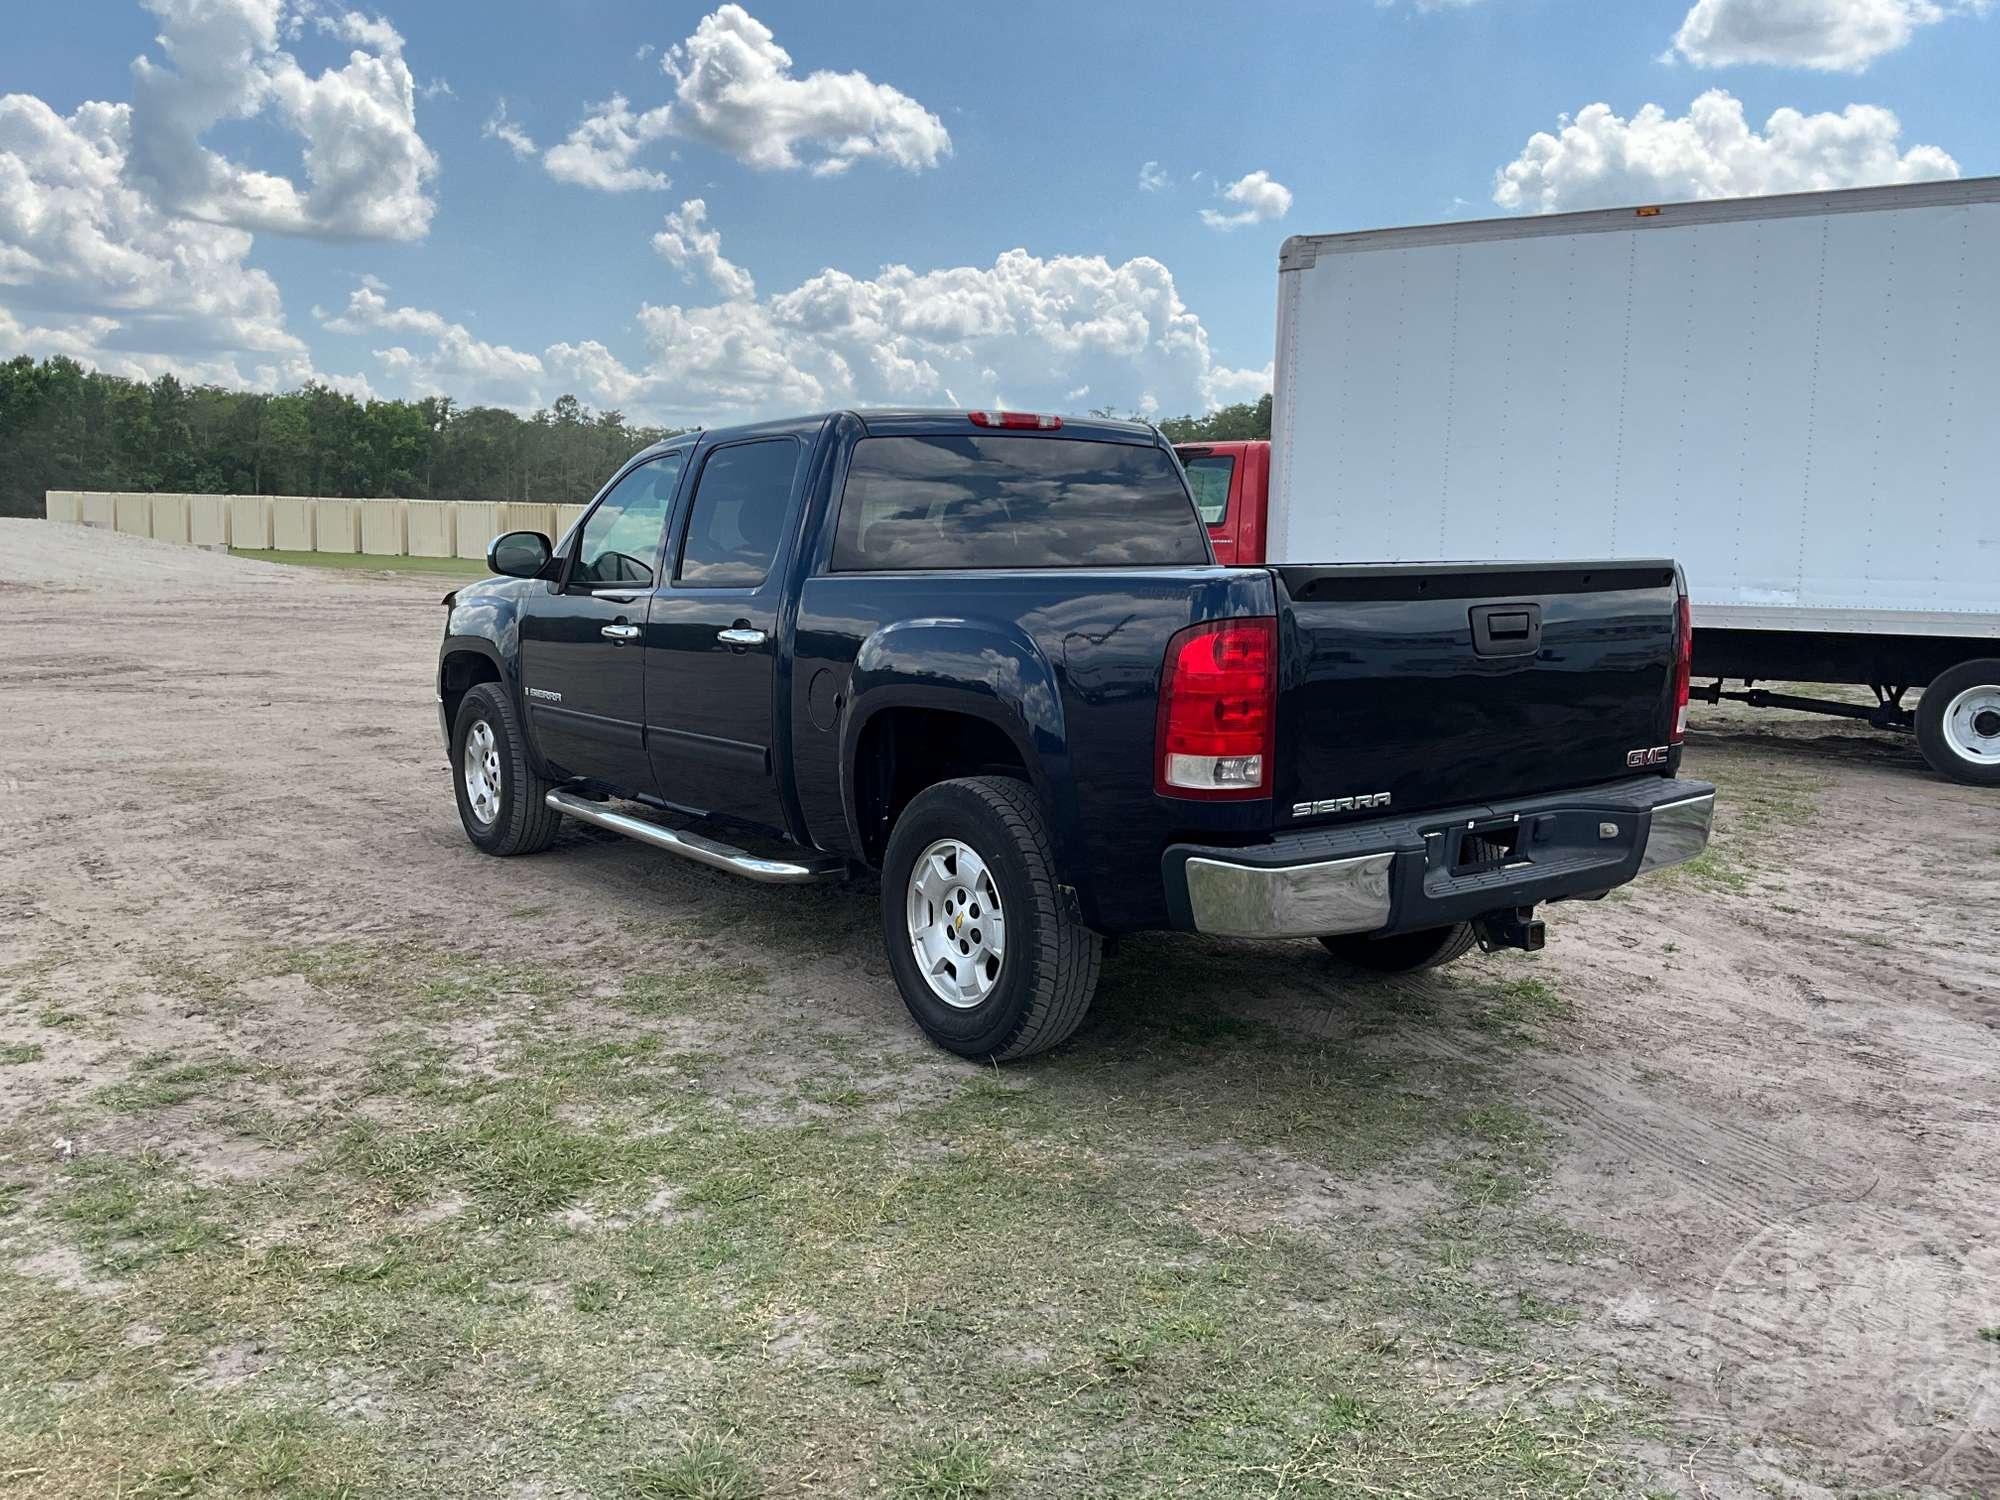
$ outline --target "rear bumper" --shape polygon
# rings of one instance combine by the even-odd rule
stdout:
[[[1699,781],[1646,777],[1583,790],[1397,818],[1297,831],[1250,847],[1172,846],[1163,857],[1163,875],[1173,925],[1219,935],[1270,938],[1420,930],[1541,902],[1601,894],[1645,872],[1693,858],[1709,841],[1715,788]],[[1467,862],[1468,838],[1513,844],[1510,854],[1488,863]]]

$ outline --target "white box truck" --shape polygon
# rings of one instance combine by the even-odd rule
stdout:
[[[1274,561],[1677,557],[1689,578],[1698,696],[1848,714],[1916,732],[1930,765],[1961,780],[2000,786],[2000,177],[1289,238],[1281,251],[1266,559]],[[1874,707],[1759,690],[1769,680],[1873,686]]]

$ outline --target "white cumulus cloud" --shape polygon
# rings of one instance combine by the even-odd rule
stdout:
[[[839,173],[862,159],[877,158],[911,171],[934,166],[952,147],[942,121],[906,94],[857,72],[816,71],[801,79],[792,75],[792,58],[775,40],[772,32],[738,4],[725,4],[700,22],[692,36],[667,51],[663,67],[676,82],[675,129],[757,168],[792,168],[802,165],[801,150],[810,157],[813,172]]]
[[[606,100],[590,107],[584,118],[565,141],[548,149],[543,158],[545,169],[558,180],[605,191],[623,191],[666,188],[671,180],[663,173],[635,165],[637,153],[666,134],[670,109],[666,106],[635,113],[624,96],[615,93]]]
[[[706,144],[756,169],[808,169],[816,175],[838,175],[861,161],[878,160],[912,171],[933,167],[951,150],[950,135],[938,117],[902,91],[857,72],[816,71],[801,77],[771,30],[738,4],[729,3],[704,16],[690,36],[664,50],[660,66],[674,87],[671,100],[637,111],[623,95],[590,106],[568,139],[544,153],[544,166],[560,180],[609,191],[667,187],[666,174],[639,163],[644,149],[670,136]]]
[[[498,100],[494,113],[482,125],[482,137],[496,139],[507,145],[517,158],[532,159],[540,154],[540,148],[523,127],[509,116],[507,102],[504,97]]]
[[[539,382],[544,370],[539,356],[476,338],[463,324],[453,322],[434,310],[392,305],[381,282],[368,278],[350,294],[346,307],[336,314],[314,309],[323,327],[332,332],[353,335],[376,333],[415,335],[428,341],[427,347],[415,351],[401,343],[372,350],[381,368],[413,395],[449,395],[469,404],[484,403],[526,409],[541,404]]]
[[[1009,402],[1047,409],[1073,407],[1077,390],[1108,392],[1141,410],[1185,411],[1256,397],[1268,388],[1269,370],[1233,370],[1216,362],[1200,319],[1183,304],[1168,268],[1147,256],[1115,264],[1100,256],[1034,256],[1024,249],[1006,251],[989,264],[919,270],[893,264],[868,277],[830,268],[779,294],[757,297],[747,273],[728,259],[699,199],[686,202],[654,244],[683,270],[702,272],[725,300],[706,306],[646,303],[637,316],[647,353],[643,364],[628,364],[597,339],[558,344],[543,351],[546,367],[591,399],[664,422],[713,422],[839,405]]]
[[[129,105],[92,101],[63,117],[34,95],[0,95],[0,305],[6,306],[9,347],[22,353],[65,353],[118,372],[148,375],[174,367],[203,369],[226,384],[245,383],[225,361],[238,352],[262,358],[277,370],[304,369],[305,347],[285,326],[279,287],[265,272],[245,265],[253,237],[244,230],[167,215],[130,181],[126,168],[133,127]]]
[[[435,205],[427,190],[438,164],[415,125],[415,80],[402,54],[402,37],[386,22],[350,12],[314,16],[318,32],[350,47],[346,63],[311,76],[280,43],[302,31],[303,10],[288,10],[283,0],[143,0],[161,23],[156,41],[162,60],[142,56],[133,63],[129,172],[163,208],[178,215],[241,228],[337,238],[417,239],[427,232]],[[302,139],[303,186],[293,178],[242,164],[202,143],[215,126],[269,115]]]
[[[755,294],[754,280],[748,272],[722,255],[720,232],[706,225],[706,203],[700,198],[685,200],[677,211],[666,216],[665,227],[651,238],[654,249],[670,264],[686,272],[700,271],[723,297],[732,300],[751,297]]]
[[[1901,125],[1893,111],[1876,105],[1852,104],[1840,112],[1805,113],[1786,107],[1773,112],[1759,132],[1748,124],[1741,102],[1723,90],[1711,90],[1696,98],[1684,116],[1669,116],[1659,105],[1647,104],[1626,120],[1600,102],[1559,120],[1557,131],[1535,133],[1518,156],[1497,171],[1493,199],[1503,209],[1551,212],[1666,199],[1702,199],[1840,188],[1958,176],[1958,163],[1942,149],[1931,145],[1900,146]]]
[[[1234,213],[1204,207],[1199,214],[1203,223],[1214,229],[1228,230],[1254,223],[1273,221],[1288,214],[1294,198],[1289,189],[1272,178],[1268,171],[1260,169],[1249,173],[1222,189],[1223,199],[1240,206]]]
[[[1877,58],[1906,46],[1916,31],[1955,15],[1982,15],[1992,8],[1992,0],[1696,0],[1676,33],[1669,55],[1706,67],[1759,64],[1859,73]]]
[[[1171,176],[1155,161],[1149,160],[1141,164],[1138,175],[1138,186],[1142,191],[1159,192],[1169,189],[1172,185]]]

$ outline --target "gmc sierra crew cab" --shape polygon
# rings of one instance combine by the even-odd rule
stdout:
[[[676,437],[630,459],[561,542],[519,531],[491,542],[491,578],[451,594],[436,682],[460,815],[470,842],[495,856],[544,850],[571,817],[760,881],[803,882],[877,870],[887,963],[912,1017],[935,1042],[968,1058],[1007,1060],[1049,1049],[1076,1029],[1093,995],[1105,936],[1164,927],[1271,940],[1317,938],[1341,961],[1388,973],[1435,966],[1480,947],[1540,947],[1539,902],[1593,897],[1705,846],[1714,788],[1677,777],[1688,684],[1688,608],[1673,561],[1218,567],[1178,460],[1158,432],[1142,424],[1007,412],[843,411]]]

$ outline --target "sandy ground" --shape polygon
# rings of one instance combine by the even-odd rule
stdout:
[[[1623,899],[1554,910],[1545,970],[1576,1004],[1562,1046],[1520,1054],[1509,1087],[1560,1132],[1548,1206],[1608,1248],[1578,1261],[1520,1267],[1521,1278],[1582,1312],[1558,1334],[1575,1354],[1659,1394],[1662,1436],[1641,1455],[1662,1490],[1692,1494],[2000,1491],[2000,1370],[2000,1244],[2000,1030],[1992,940],[2000,928],[2000,796],[1946,783],[1925,770],[1910,740],[1820,719],[1727,708],[1698,710],[1686,768],[1725,787],[1722,859],[1712,875],[1643,882]],[[795,897],[758,891],[625,843],[577,831],[549,858],[503,863],[470,852],[457,825],[431,690],[442,581],[323,575],[45,523],[5,521],[0,543],[0,963],[20,963],[57,942],[111,968],[165,942],[197,957],[255,941],[312,944],[410,937],[492,953],[600,954],[632,921],[693,913],[753,944],[760,921],[802,922]],[[871,892],[832,894],[826,950],[799,978],[813,1005],[864,1031],[909,1031],[872,943]],[[0,1128],[23,1125],[77,1078],[28,1065],[0,1077]],[[339,1026],[275,1013],[287,996],[274,989],[271,1046],[339,1051]],[[1276,1006],[1281,1022],[1311,1034],[1339,1004],[1337,986],[1312,986]]]

